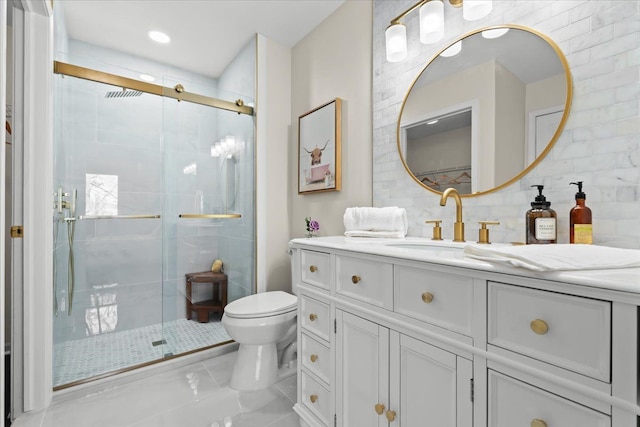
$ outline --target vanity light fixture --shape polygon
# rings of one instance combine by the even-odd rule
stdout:
[[[445,57],[451,57],[456,55],[461,52],[462,48],[462,42],[461,40],[452,45],[441,53],[440,56]]]
[[[155,81],[155,77],[147,74],[141,74],[140,77],[140,79],[144,81],[151,82]]]
[[[243,150],[244,146],[242,142],[238,140],[233,136],[226,136],[219,141],[214,143],[211,147],[211,156],[214,157],[230,158],[237,157],[239,153]]]
[[[404,17],[419,7],[420,37],[421,42],[425,44],[432,44],[441,40],[444,35],[444,0],[421,0],[402,13],[391,21],[389,26],[385,31],[386,53],[386,57],[389,62],[398,62],[404,60],[407,56],[407,46],[406,27],[401,21]],[[492,0],[449,0],[449,3],[454,7],[463,9],[463,18],[470,21],[479,19],[489,14],[492,9]]]
[[[509,31],[509,28],[496,28],[498,29],[485,30],[481,32],[482,36],[486,39],[493,39],[501,37]]]
[[[147,33],[149,37],[150,38],[154,41],[158,43],[165,44],[170,43],[171,39],[168,35],[160,31],[154,30],[152,30]]]

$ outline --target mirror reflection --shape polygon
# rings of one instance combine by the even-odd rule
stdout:
[[[482,194],[496,189],[523,175],[548,152],[560,133],[568,115],[571,95],[571,81],[566,60],[557,46],[549,39],[535,31],[518,26],[501,26],[474,32],[455,41],[427,64],[410,89],[403,105],[398,125],[398,145],[403,163],[414,179],[427,188],[437,192],[453,186],[461,194]],[[446,56],[460,46],[462,51]]]

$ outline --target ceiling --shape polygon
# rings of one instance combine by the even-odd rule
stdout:
[[[61,6],[70,38],[105,47],[190,70],[216,79],[241,49],[258,33],[287,47],[293,47],[341,5],[346,0],[57,0],[56,4]],[[151,41],[146,33],[151,30],[157,30],[167,33],[171,38],[171,43],[163,45]]]

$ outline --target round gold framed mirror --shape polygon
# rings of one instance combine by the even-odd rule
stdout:
[[[490,193],[511,184],[526,174],[549,152],[561,133],[569,114],[572,97],[572,81],[567,60],[558,46],[548,37],[532,29],[517,25],[502,25],[482,28],[461,36],[431,58],[413,82],[403,102],[397,126],[397,140],[400,156],[406,170],[415,181],[430,191],[440,193],[451,186],[464,196],[475,196]]]

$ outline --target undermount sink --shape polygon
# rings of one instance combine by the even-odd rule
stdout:
[[[464,248],[464,243],[457,243],[453,242],[445,243],[419,243],[399,243],[389,244],[385,246],[404,249],[418,250],[423,251],[448,251],[461,252]]]

